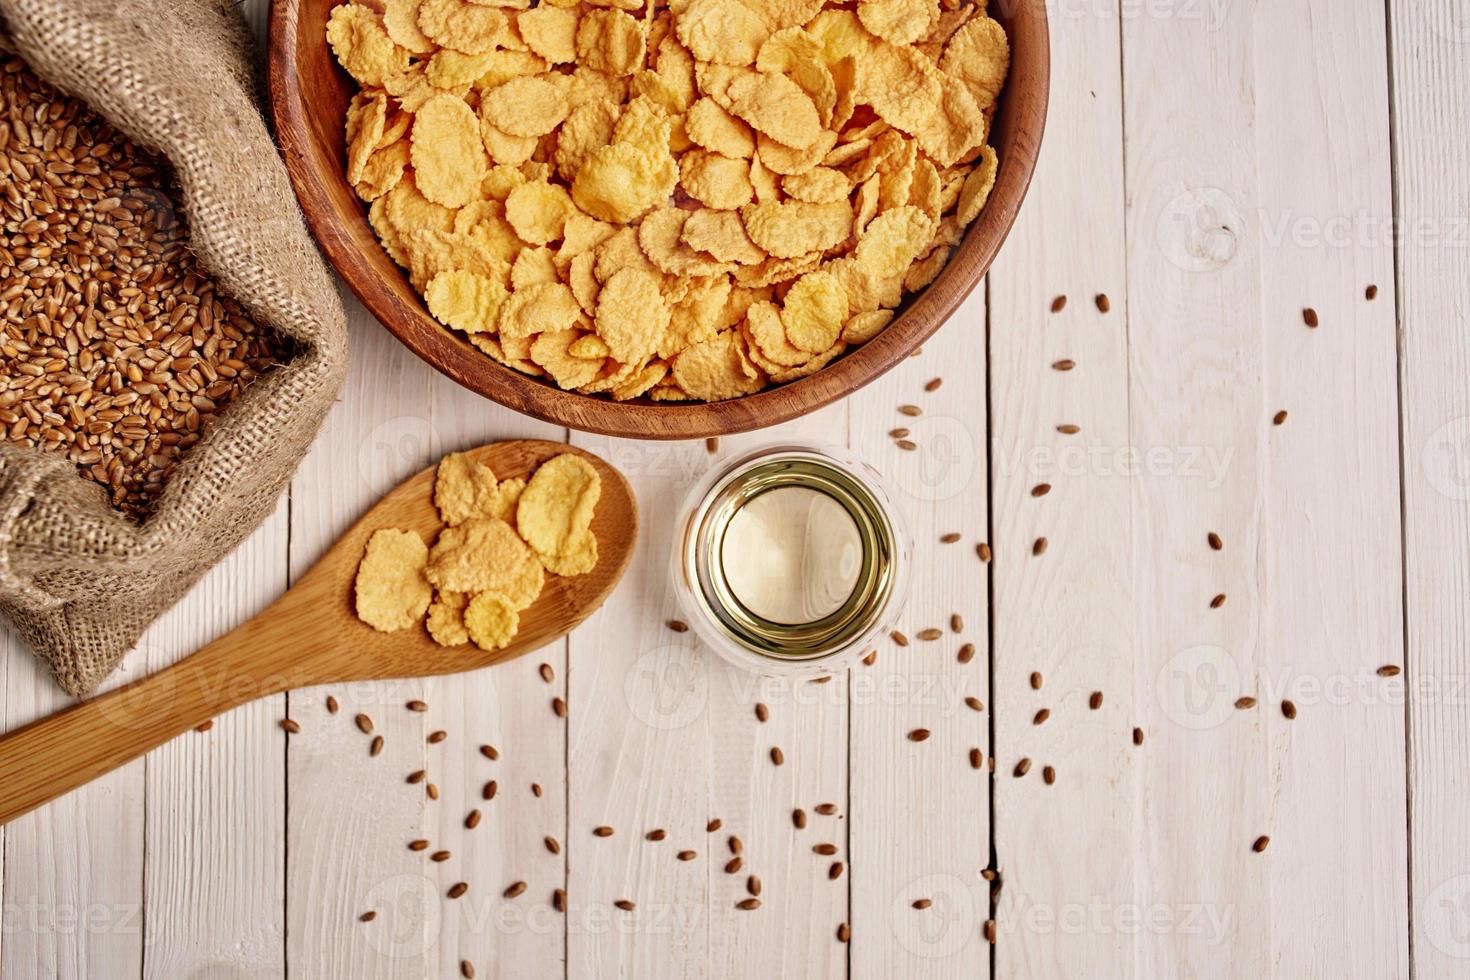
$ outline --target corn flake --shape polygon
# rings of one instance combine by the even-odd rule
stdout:
[[[430,280],[425,294],[428,307],[432,315],[447,326],[466,333],[490,332],[494,329],[500,308],[506,297],[505,287],[496,280],[464,270],[453,270],[439,273]]]
[[[577,30],[576,43],[578,58],[582,65],[617,76],[629,76],[642,65],[646,53],[644,36],[640,22],[620,10],[593,10],[583,16]]]
[[[851,206],[845,201],[817,204],[798,201],[746,206],[741,211],[746,230],[752,241],[770,255],[777,258],[792,258],[838,246],[850,236],[853,216]]]
[[[328,19],[326,31],[327,39],[339,63],[356,80],[363,86],[382,86],[385,80],[406,71],[409,63],[409,52],[395,43],[385,29],[381,17],[369,8],[354,4],[343,4],[334,8]]]
[[[835,344],[848,314],[848,299],[845,287],[831,272],[818,270],[807,274],[796,281],[786,293],[782,312],[788,338],[794,346],[811,354],[821,353]]]
[[[463,612],[463,623],[467,636],[479,648],[489,651],[502,649],[510,643],[519,630],[519,614],[511,601],[501,594],[487,591],[475,595]]]
[[[451,95],[445,94],[430,98],[416,114],[412,132],[411,159],[419,189],[428,200],[447,208],[459,208],[471,202],[478,195],[479,185],[488,168],[488,161],[479,138],[479,129],[474,113],[464,101]]]
[[[576,453],[564,453],[547,461],[537,468],[520,497],[517,509],[516,527],[525,542],[543,560],[568,555],[581,543],[581,536],[588,531],[601,493],[601,477],[593,465]]]
[[[384,528],[375,531],[369,539],[364,556],[358,567],[355,585],[355,603],[358,617],[374,629],[384,632],[393,632],[415,626],[428,607],[432,593],[425,571],[428,552],[423,540],[415,532]]]
[[[543,3],[520,14],[516,22],[518,33],[532,51],[552,65],[576,60],[576,35],[579,18],[576,11]]]
[[[471,597],[465,593],[440,590],[436,594],[428,609],[426,624],[428,631],[435,642],[442,646],[456,646],[469,641],[469,635],[464,623],[464,613]]]

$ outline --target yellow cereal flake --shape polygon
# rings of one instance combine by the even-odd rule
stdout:
[[[893,318],[894,314],[892,310],[877,310],[857,314],[851,317],[844,326],[841,338],[844,342],[851,344],[861,344],[870,340],[883,330]]]
[[[355,4],[343,4],[334,8],[328,19],[326,31],[327,40],[341,66],[363,86],[382,86],[386,79],[407,71],[410,52],[394,43],[385,29],[380,15],[367,7]]]
[[[425,571],[428,551],[423,540],[415,532],[384,528],[376,531],[370,537],[356,575],[355,602],[357,615],[364,623],[381,632],[395,632],[417,625],[428,607],[432,593]]]
[[[492,51],[497,45],[511,37],[508,22],[504,14],[495,8],[458,0],[421,0],[418,8],[417,25],[425,36],[441,46],[467,54],[483,54]]]
[[[821,163],[835,143],[836,134],[829,130],[824,130],[815,142],[803,150],[794,149],[769,138],[764,134],[758,135],[758,161],[775,175],[799,175],[810,171]]]
[[[512,189],[505,202],[505,218],[521,240],[534,245],[541,245],[561,238],[567,218],[576,208],[564,187],[543,181],[523,183]]]
[[[589,573],[595,566],[599,558],[597,538],[589,529],[584,529],[570,540],[566,551],[558,554],[541,556],[544,568],[554,574],[567,577]],[[616,398],[621,389],[614,389]]]
[[[439,535],[428,555],[427,574],[429,582],[439,589],[474,593],[488,590],[503,591],[514,586],[518,576],[524,574],[521,566],[532,557],[527,545],[508,523],[494,518],[472,517],[458,525],[445,528]]]
[[[749,264],[759,263],[766,255],[750,240],[740,215],[733,211],[722,211],[710,209],[702,209],[690,213],[683,226],[682,233],[684,242],[692,248],[710,254],[716,261]]]
[[[469,635],[465,627],[464,618],[465,609],[471,598],[466,593],[438,591],[428,609],[426,624],[428,631],[435,642],[442,646],[456,646],[469,641]]]
[[[505,133],[483,118],[480,124],[480,136],[492,162],[497,164],[517,166],[531,159],[538,146],[538,139],[534,137],[518,137]]]
[[[791,258],[837,246],[850,237],[852,224],[852,209],[846,201],[818,204],[796,201],[752,205],[741,209],[747,233],[756,245],[772,256],[779,258]]]
[[[489,591],[476,594],[463,611],[463,623],[468,637],[478,647],[487,651],[501,650],[510,643],[519,630],[519,614],[512,603],[503,595]]]
[[[856,11],[858,17],[863,26],[873,34],[895,45],[908,45],[925,36],[939,20],[940,12],[939,0],[859,0]]]
[[[960,226],[966,226],[976,218],[983,209],[995,182],[998,170],[998,159],[994,150],[987,146],[983,148],[980,165],[965,178],[959,197],[955,216]]]
[[[452,453],[442,458],[436,470],[434,501],[442,519],[447,525],[455,526],[473,517],[485,516],[485,508],[495,493],[498,483],[493,471],[466,453]]]
[[[749,358],[740,333],[734,330],[727,330],[704,342],[693,345],[678,355],[672,363],[672,374],[679,387],[696,400],[718,401],[753,393],[764,386],[765,378]]]
[[[823,133],[816,107],[809,96],[786,75],[769,72],[757,72],[743,75],[733,80],[726,91],[729,102],[729,111],[745,121],[754,129],[789,147],[802,150],[812,145]]]
[[[794,346],[812,354],[827,350],[836,342],[848,314],[848,299],[844,285],[830,272],[819,270],[804,275],[791,286],[784,299],[783,318],[788,336]]]
[[[746,314],[745,331],[751,343],[751,354],[765,359],[770,363],[764,366],[769,370],[778,370],[783,367],[800,365],[810,359],[811,353],[800,348],[791,343],[781,311],[774,303],[763,301],[752,305]]]
[[[363,200],[374,201],[393,190],[404,176],[410,157],[410,144],[408,140],[400,140],[392,145],[376,150],[368,159],[354,188]]]
[[[364,91],[355,95],[348,109],[346,128],[347,152],[347,175],[349,183],[356,184],[360,182],[369,159],[380,145],[387,117],[387,98],[381,93],[371,93]]]
[[[770,29],[757,13],[740,0],[691,0],[676,13],[675,30],[679,41],[700,61],[739,66],[753,63],[763,42],[770,33]]]
[[[561,88],[541,76],[520,76],[482,93],[482,116],[503,132],[513,136],[532,137],[552,132],[565,118],[570,108]]]
[[[576,58],[576,35],[579,17],[577,11],[543,3],[518,15],[516,23],[519,34],[531,50],[549,63],[555,64],[573,62]]]
[[[535,285],[512,293],[501,308],[497,325],[503,343],[508,339],[533,337],[542,332],[566,330],[572,327],[581,315],[581,309],[568,286],[560,282]]]
[[[428,200],[447,208],[461,208],[477,197],[480,183],[488,168],[488,161],[479,138],[479,128],[474,113],[462,99],[445,94],[432,98],[421,107],[415,117],[412,133],[411,159],[419,189]]]
[[[719,104],[709,97],[703,97],[694,102],[690,107],[685,118],[686,133],[694,143],[708,150],[733,158],[750,158],[755,150],[754,134],[747,124],[726,112]]]
[[[605,221],[627,224],[658,204],[666,194],[662,193],[663,167],[674,168],[673,159],[664,151],[649,151],[629,143],[617,143],[595,149],[588,154],[572,185],[572,196],[577,205],[591,216]]]
[[[432,53],[436,47],[435,43],[422,32],[417,23],[417,19],[421,0],[383,0],[382,7],[383,23],[388,36],[398,45],[414,55],[424,55]]]
[[[840,171],[829,167],[819,166],[800,174],[787,176],[782,179],[781,186],[787,195],[797,200],[813,203],[830,203],[846,200],[851,192],[851,186],[847,176]]]
[[[681,169],[680,183],[689,195],[711,209],[733,210],[752,203],[755,191],[749,177],[750,165],[748,161],[703,150],[691,150],[683,155],[680,162]]]
[[[527,481],[519,476],[499,482],[493,497],[488,503],[485,511],[486,515],[497,518],[514,526],[516,508],[519,498],[525,487]]]
[[[668,322],[669,311],[663,299],[660,278],[638,269],[626,268],[614,273],[604,284],[598,297],[595,325],[598,334],[608,346],[610,356],[623,364],[639,363],[652,354]]]
[[[467,333],[492,332],[495,328],[500,308],[507,295],[505,288],[499,281],[464,270],[453,270],[439,273],[430,280],[425,294],[428,307],[433,316],[448,327]]]
[[[951,247],[942,245],[936,247],[908,268],[903,281],[905,291],[915,292],[929,285],[936,278],[947,262],[951,252]]]
[[[609,100],[600,98],[586,101],[572,108],[560,129],[555,157],[557,171],[561,178],[569,183],[574,182],[587,155],[592,151],[612,142],[613,132],[621,112],[621,107]]]
[[[583,16],[577,30],[576,43],[578,60],[582,65],[617,76],[629,75],[642,66],[646,51],[643,30],[639,21],[619,10],[591,10]]]
[[[573,389],[582,387],[595,379],[603,364],[604,357],[584,358],[573,355],[570,351],[571,346],[583,335],[576,329],[543,332],[537,336],[531,348],[531,360],[543,368],[549,376],[562,388]]]
[[[547,461],[537,468],[520,497],[517,509],[516,527],[525,542],[543,561],[568,555],[582,542],[581,537],[589,529],[601,491],[601,478],[594,466],[578,454],[564,453]]]
[[[832,74],[822,57],[822,47],[812,35],[798,27],[789,27],[772,35],[761,47],[756,66],[761,72],[778,72],[786,75],[810,98],[817,110],[820,122],[824,127],[830,126],[837,99],[837,86]]]
[[[541,74],[547,71],[550,66],[542,57],[530,51],[509,49],[497,49],[484,56],[485,71],[475,80],[475,87],[481,91],[495,88],[514,78]]]
[[[963,25],[949,39],[939,63],[941,70],[958,79],[966,86],[980,109],[987,109],[994,105],[1008,72],[1010,56],[1008,39],[999,23],[988,17],[979,17]]]

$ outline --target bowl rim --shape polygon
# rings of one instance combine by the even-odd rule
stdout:
[[[1027,0],[1001,5],[991,14],[1007,22],[1012,52],[1011,71],[996,114],[1006,118],[1004,145],[995,146],[1001,164],[991,195],[934,281],[902,304],[892,322],[873,339],[851,349],[813,375],[720,402],[656,402],[643,398],[622,402],[564,389],[495,361],[432,318],[420,297],[416,307],[405,306],[342,230],[327,179],[346,182],[340,167],[327,176],[312,162],[308,99],[296,68],[302,0],[273,0],[269,14],[267,72],[268,98],[278,145],[310,231],[332,268],[378,322],[421,359],[462,386],[511,409],[560,426],[598,434],[639,439],[685,439],[736,434],[779,424],[818,410],[861,389],[893,369],[944,325],[987,273],[1016,220],[1037,166],[1049,101],[1050,57],[1046,3]],[[1013,87],[1017,77],[1013,25],[1023,20],[1031,32],[1023,87]],[[366,210],[359,203],[356,220],[368,228]]]

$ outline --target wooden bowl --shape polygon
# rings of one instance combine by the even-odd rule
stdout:
[[[874,339],[855,348],[814,375],[746,397],[715,403],[623,402],[567,391],[499,364],[433,319],[405,274],[383,250],[368,222],[365,207],[345,180],[344,119],[356,83],[337,66],[324,37],[327,15],[340,0],[273,0],[270,13],[268,82],[277,138],[307,221],[332,265],[371,312],[409,349],[456,382],[515,410],[570,428],[633,438],[692,438],[751,430],[796,418],[861,388],[903,360],[949,317],[988,269],[1015,219],[1032,175],[1045,122],[1049,82],[1049,43],[1043,0],[991,4],[992,14],[1004,25],[1011,42],[1012,66],[989,137],[1000,158],[998,179],[987,204],[937,279],[916,297],[909,298],[894,321]]]

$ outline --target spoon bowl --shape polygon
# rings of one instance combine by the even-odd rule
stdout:
[[[355,575],[369,537],[380,528],[412,530],[431,543],[443,525],[432,502],[435,468],[425,469],[394,488],[338,539],[320,560],[279,599],[252,619],[166,669],[0,737],[0,826],[230,709],[259,698],[318,684],[462,673],[508,660],[542,647],[577,626],[601,605],[623,576],[637,540],[637,503],[625,478],[599,457],[563,443],[518,439],[468,451],[501,479],[528,477],[537,466],[556,455],[573,452],[589,460],[602,477],[602,492],[591,524],[599,547],[599,562],[589,573],[571,578],[548,574],[542,593],[520,616],[520,629],[507,647],[489,652],[468,643],[453,647],[439,646],[422,627],[390,633],[378,632],[356,618],[354,599]]]

